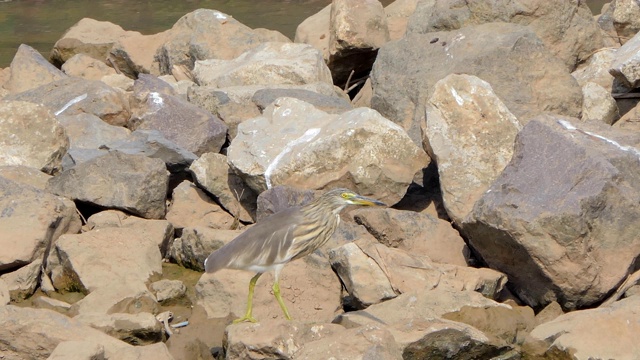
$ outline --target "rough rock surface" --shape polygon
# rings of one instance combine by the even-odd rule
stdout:
[[[499,1],[481,1],[476,0],[463,3],[457,3],[444,0],[420,2],[409,22],[407,33],[425,33],[457,29],[483,23],[500,22],[513,23],[530,27],[553,54],[564,62],[569,70],[573,70],[577,64],[589,57],[592,53],[604,46],[600,30],[586,2],[553,2],[542,0],[520,0],[503,3]]]
[[[85,162],[50,179],[47,189],[56,194],[80,201],[91,203],[98,206],[121,209],[146,218],[153,218],[158,219],[164,217],[169,175],[163,161],[139,155],[130,155],[113,151],[108,154]]]
[[[517,295],[530,306],[539,307],[556,300],[566,309],[574,309],[598,303],[624,279],[640,254],[639,225],[635,220],[640,214],[640,191],[638,177],[640,170],[638,147],[640,137],[636,134],[617,131],[603,125],[578,123],[576,119],[547,115],[532,120],[518,135],[512,162],[477,203],[462,230],[468,237],[471,245],[489,266],[507,274]]]
[[[102,82],[73,77],[63,79],[51,82],[31,90],[5,97],[5,100],[13,100],[24,101],[41,104],[48,108],[56,115],[72,115],[82,113],[94,114],[109,124],[120,126],[125,125],[130,116],[129,103],[128,99],[121,91],[114,89]]]
[[[202,225],[210,228],[231,229],[234,224],[234,218],[226,212],[203,191],[191,182],[185,180],[175,187],[172,194],[172,200],[167,212],[166,218],[176,229],[180,229]]]
[[[325,259],[319,256],[312,255],[290,263],[285,266],[280,276],[281,295],[293,319],[308,321],[323,321],[330,322],[341,308],[340,296],[341,290],[340,282]],[[196,293],[198,304],[204,307],[209,317],[241,316],[245,313],[249,281],[255,274],[238,270],[224,269],[212,274],[205,273],[200,279],[196,287]],[[284,319],[283,313],[271,291],[273,283],[273,273],[262,275],[255,288],[253,307],[253,315],[257,320],[273,318]]]
[[[230,214],[244,222],[255,222],[256,200],[257,196],[253,190],[245,185],[241,178],[233,172],[228,164],[227,157],[221,154],[207,153],[203,155],[191,165],[190,170],[199,186],[215,197]]]
[[[34,167],[50,174],[60,172],[62,159],[69,146],[69,140],[63,128],[52,113],[45,107],[28,102],[18,101],[0,101],[0,133],[12,135],[0,137],[0,165],[24,165]]]
[[[215,229],[203,226],[197,226],[195,227],[189,227],[184,229],[180,238],[176,238],[171,245],[170,254],[171,259],[183,267],[199,271],[204,271],[204,261],[210,253],[218,249],[242,233],[242,230],[227,230]]]
[[[220,119],[208,112],[186,101],[179,97],[150,89],[141,89],[134,95],[142,100],[137,102],[132,109],[132,116],[129,127],[133,129],[146,130],[157,130],[166,138],[183,148],[198,155],[208,152],[219,152],[225,141],[228,128]]]
[[[615,58],[611,65],[609,72],[619,81],[631,88],[636,88],[640,83],[640,56],[639,52],[640,48],[640,34],[637,34],[628,41],[620,48],[616,51]]]
[[[360,79],[367,76],[375,59],[378,49],[390,40],[384,8],[379,1],[357,0],[334,0],[331,4],[329,27],[328,65],[331,70],[334,82],[340,85],[345,84],[351,75],[353,80]]]
[[[370,195],[392,205],[401,199],[416,173],[428,165],[429,159],[423,151],[410,142],[404,130],[381,116],[375,111],[365,108],[355,109],[338,116],[325,113],[304,102],[288,98],[281,98],[265,110],[262,117],[243,122],[239,127],[239,133],[228,149],[229,162],[234,169],[238,171],[248,185],[258,193],[279,184],[311,189],[318,189],[344,186],[364,195]]]
[[[524,347],[530,354],[540,356],[562,355],[577,359],[633,359],[640,351],[640,346],[632,334],[640,330],[639,296],[633,296],[615,303],[609,307],[577,311],[562,315],[553,320],[540,325],[533,329]]]
[[[312,83],[320,81],[332,84],[332,78],[328,68],[325,64],[319,51],[308,44],[281,43],[271,42],[256,47],[231,60],[212,59],[196,61],[193,73],[196,83],[202,86],[211,86],[219,88],[234,86],[253,85],[299,85]]]
[[[0,233],[4,234],[0,238],[0,246],[3,250],[0,254],[0,271],[14,270],[37,260],[46,260],[50,248],[61,235],[67,233],[76,233],[80,231],[81,224],[73,203],[68,200],[50,194],[30,186],[17,183],[0,176]]]
[[[25,44],[21,44],[18,49],[10,65],[10,75],[8,80],[4,87],[12,93],[18,93],[36,88],[47,83],[68,77],[64,73],[51,64],[36,50]]]
[[[564,115],[577,117],[581,112],[582,96],[581,89],[564,64],[549,52],[542,42],[529,27],[506,23],[488,23],[455,30],[422,34],[412,33],[397,41],[385,44],[380,50],[372,71],[371,78],[374,91],[371,102],[373,108],[389,119],[405,128],[414,142],[421,144],[420,126],[424,120],[425,105],[432,93],[436,82],[452,73],[463,73],[475,76],[489,83],[498,97],[522,124],[544,111],[555,112]]]
[[[437,82],[426,107],[426,122],[423,134],[425,147],[438,166],[439,181],[445,207],[450,218],[459,225],[471,211],[475,203],[498,176],[511,159],[513,151],[513,144],[517,133],[522,128],[518,120],[495,94],[490,84],[474,76],[452,74]]]

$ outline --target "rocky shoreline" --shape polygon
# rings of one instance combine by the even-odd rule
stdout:
[[[82,19],[56,43],[48,60],[24,43],[9,66],[0,73],[0,359],[595,359],[638,359],[640,252],[640,100],[640,5],[632,0],[613,0],[595,17],[583,2],[515,1],[488,7],[479,2],[397,0],[385,8],[377,1],[337,0],[299,25],[294,42],[274,30],[250,28],[216,10],[201,9],[187,14],[161,34],[145,35],[92,19]],[[203,259],[252,225],[285,208],[305,203],[334,187],[345,187],[393,206],[345,211],[337,233],[322,249],[285,267],[280,278],[282,294],[294,320],[286,321],[272,295],[270,274],[261,278],[255,291],[254,314],[260,323],[231,324],[244,310],[250,273],[228,270],[203,275]]]

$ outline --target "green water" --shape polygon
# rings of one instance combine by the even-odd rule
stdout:
[[[53,45],[64,33],[67,29],[84,17],[115,23],[127,30],[132,30],[147,34],[157,33],[168,29],[182,16],[198,8],[215,9],[230,15],[251,28],[263,27],[279,31],[293,39],[297,25],[309,16],[315,13],[331,2],[330,0],[187,0],[179,1],[167,0],[0,0],[0,68],[8,66],[21,42],[30,45],[47,57]],[[591,0],[587,2],[594,12],[598,13],[605,0]],[[389,4],[392,0],[386,0],[382,4]]]

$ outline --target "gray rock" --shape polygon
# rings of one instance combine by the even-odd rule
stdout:
[[[639,225],[635,219],[640,216],[640,189],[637,181],[640,168],[638,146],[640,139],[637,134],[618,131],[604,125],[580,123],[575,119],[547,115],[536,118],[526,125],[517,137],[513,159],[502,174],[476,204],[473,211],[463,224],[462,230],[477,253],[491,267],[507,274],[515,292],[525,303],[536,308],[557,300],[565,309],[574,309],[598,303],[624,279],[640,254]]]
[[[98,149],[103,146],[111,146],[112,143],[126,139],[130,136],[131,131],[123,127],[111,125],[105,122],[95,115],[86,113],[81,113],[73,115],[61,115],[56,117],[65,130],[65,132],[69,138],[70,148],[75,148]]]
[[[219,88],[234,86],[261,85],[273,86],[282,84],[287,85],[299,85],[317,82],[325,82],[329,84],[333,84],[330,71],[322,59],[322,55],[318,50],[307,44],[281,43],[270,42],[256,47],[231,60],[211,59],[196,61],[193,71],[195,82],[202,86],[211,86]]]
[[[317,194],[310,190],[303,190],[284,185],[278,185],[261,193],[260,194],[257,199],[257,219],[258,221],[278,212],[293,206],[301,206],[313,200]]]
[[[194,162],[189,169],[198,185],[214,196],[227,211],[236,218],[244,222],[255,222],[256,214],[256,200],[257,196],[253,190],[246,185],[240,177],[233,172],[227,161],[227,157],[221,154],[210,153],[206,153]]]
[[[522,127],[518,120],[495,94],[490,84],[474,76],[452,74],[437,82],[434,87],[433,92],[426,105],[426,122],[423,133],[423,144],[438,165],[439,182],[445,207],[450,218],[459,225],[472,209],[475,203],[499,175],[511,159],[516,135]]]
[[[25,44],[21,44],[15,54],[10,66],[10,75],[8,80],[3,86],[12,93],[18,93],[36,88],[47,83],[62,79],[68,76],[51,64],[35,49]]]
[[[138,130],[157,130],[167,139],[173,142],[182,148],[198,155],[208,152],[219,152],[225,141],[228,128],[220,119],[208,112],[188,102],[177,96],[169,95],[154,91],[144,92],[135,96],[142,97],[146,100],[134,106],[130,128]]]
[[[47,190],[59,195],[100,206],[121,209],[142,217],[158,219],[164,217],[169,174],[163,161],[139,155],[131,155],[113,151],[105,155],[77,165],[73,168],[65,171],[59,175],[49,179]]]
[[[544,111],[548,111],[570,116],[578,116],[581,110],[582,98],[581,89],[564,64],[551,54],[542,42],[529,27],[505,23],[490,23],[465,27],[459,30],[417,34],[407,34],[403,39],[385,44],[380,50],[372,71],[371,76],[374,91],[371,102],[373,108],[389,119],[403,127],[416,144],[422,144],[420,126],[425,120],[425,105],[432,93],[436,82],[452,73],[462,73],[475,76],[489,83],[498,97],[522,124]]]
[[[0,239],[0,246],[3,250],[0,254],[0,271],[4,272],[16,269],[38,260],[46,261],[50,249],[61,235],[67,233],[78,233],[81,227],[81,223],[74,204],[70,201],[50,194],[30,186],[17,183],[0,176],[0,211],[3,215],[0,219],[0,231],[3,235]]]
[[[602,35],[590,9],[585,2],[553,2],[542,0],[521,0],[504,3],[495,0],[488,3],[481,1],[472,1],[461,4],[440,0],[420,2],[409,22],[407,33],[418,33],[425,34],[431,32],[453,30],[485,23],[500,22],[508,22],[530,27],[552,53],[563,61],[569,70],[573,70],[577,64],[589,57],[595,51],[604,46]]]
[[[0,165],[24,165],[36,168],[50,174],[56,173],[61,170],[61,161],[69,146],[69,141],[64,129],[59,123],[54,115],[45,107],[28,102],[18,101],[0,101],[0,133],[12,135],[0,137]]]
[[[239,133],[228,149],[228,162],[257,194],[276,185],[288,185],[309,189],[319,189],[343,186],[362,194],[372,196],[393,205],[401,199],[416,173],[428,165],[429,158],[421,149],[411,143],[405,131],[373,110],[365,108],[355,109],[338,116],[325,113],[302,101],[289,98],[281,98],[264,110],[264,116],[243,122],[239,127]]]
[[[204,261],[210,253],[218,249],[235,238],[243,232],[239,230],[222,230],[199,226],[200,227],[189,227],[184,229],[180,238],[175,239],[172,244],[170,251],[170,258],[178,264],[184,267],[197,271],[204,271]]]
[[[129,102],[127,97],[120,91],[112,88],[100,81],[88,80],[74,77],[70,77],[65,79],[54,81],[31,90],[5,97],[5,100],[13,100],[24,101],[41,104],[48,108],[56,115],[73,115],[83,113],[94,114],[109,124],[120,126],[125,125],[130,118]]]

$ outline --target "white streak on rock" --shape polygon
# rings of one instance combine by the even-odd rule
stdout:
[[[454,98],[455,99],[459,106],[461,106],[464,104],[464,100],[457,92],[454,88],[451,88],[451,93]]]
[[[267,187],[267,189],[271,189],[271,175],[278,163],[285,155],[291,151],[294,146],[310,141],[317,136],[320,132],[320,128],[311,128],[306,131],[303,135],[296,139],[288,143],[284,148],[273,160],[268,166],[264,174]]]
[[[623,151],[632,153],[640,159],[640,151],[634,147],[630,146],[625,146],[611,139],[605,137],[601,135],[591,132],[579,129],[574,126],[567,121],[563,120],[558,120],[558,123],[566,129],[572,131],[576,131],[603,141],[614,146]]]
[[[68,109],[71,106],[87,98],[87,93],[83,94],[74,98],[65,104],[61,109],[54,113],[57,117],[59,115]]]

